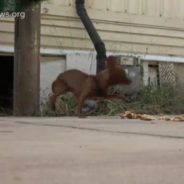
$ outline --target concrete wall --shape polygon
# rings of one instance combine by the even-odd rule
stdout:
[[[178,64],[180,63],[174,65],[175,72],[176,80],[178,86],[184,88],[184,64]]]
[[[66,61],[65,57],[41,57],[41,63],[40,70],[41,68],[40,79],[40,99],[41,105],[45,104],[48,100],[48,97],[51,92],[51,85],[52,83],[56,78],[59,74],[60,73],[66,70]]]
[[[66,68],[67,70],[72,69],[77,69],[89,74],[96,74],[96,54],[90,53],[92,54],[67,54],[66,59],[67,57]]]

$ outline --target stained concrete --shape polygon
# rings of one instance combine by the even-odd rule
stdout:
[[[136,120],[122,120],[115,118],[89,118],[85,119],[71,118],[2,118],[0,120],[0,183],[5,184],[114,184],[171,184],[175,183],[180,184],[184,184],[184,123],[157,121],[148,122]]]

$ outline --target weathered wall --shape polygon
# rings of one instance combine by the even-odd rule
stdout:
[[[41,57],[41,63],[40,70],[41,68],[40,75],[40,99],[41,105],[44,105],[48,100],[48,96],[51,92],[51,85],[52,83],[56,78],[59,74],[60,73],[66,70],[66,61],[64,57]]]
[[[94,54],[68,54],[67,57],[66,62],[67,60],[66,64],[66,68],[67,70],[72,69],[77,69],[89,74],[96,74],[96,55]]]
[[[180,87],[184,88],[184,64],[175,64],[174,67],[175,71],[176,81],[179,87]]]
[[[182,0],[123,0],[86,0],[86,7],[90,16],[93,20],[94,24],[105,43],[108,51],[128,53],[138,53],[160,55],[169,55],[184,56],[183,48],[184,44],[184,1]],[[86,32],[76,14],[75,7],[75,0],[49,0],[42,4],[42,37],[41,42],[42,48],[53,48],[76,50],[94,50],[91,42]],[[13,45],[13,20],[5,18],[0,20],[0,45]]]

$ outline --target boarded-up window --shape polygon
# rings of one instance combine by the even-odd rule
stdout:
[[[156,87],[159,85],[159,81],[158,83],[159,79],[158,75],[159,77],[158,72],[158,65],[154,64],[156,65],[150,64],[148,66],[148,77],[149,75],[148,80],[148,84],[152,86]]]

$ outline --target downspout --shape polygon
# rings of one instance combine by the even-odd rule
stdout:
[[[94,45],[95,49],[97,53],[97,58],[96,56],[97,62],[97,73],[98,73],[106,68],[106,50],[105,45],[101,39],[95,28],[88,15],[84,6],[85,0],[76,0],[76,7],[77,13],[79,16],[89,35]]]

